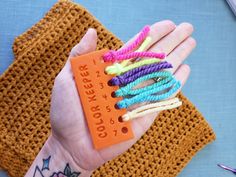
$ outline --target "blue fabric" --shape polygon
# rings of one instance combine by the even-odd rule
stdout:
[[[195,104],[215,130],[217,136],[217,140],[197,154],[178,177],[220,177],[225,176],[229,177],[234,175],[221,169],[216,166],[217,163],[222,163],[236,168],[236,121],[235,117],[236,113],[236,79],[234,78],[236,74],[236,18],[230,10],[226,2],[222,0],[180,0],[176,1],[164,0],[150,0],[144,2],[140,0],[133,1],[129,0],[125,1],[111,1],[95,0],[91,1],[77,0],[77,2],[85,6],[90,11],[110,30],[123,40],[126,41],[135,33],[139,31],[145,24],[151,24],[156,21],[164,19],[171,19],[178,24],[183,21],[191,22],[195,27],[195,31],[194,35],[199,45],[186,62],[191,65],[192,71],[190,79],[184,89],[185,95]],[[36,0],[32,1],[18,0],[0,1],[0,74],[13,62],[13,55],[11,50],[11,46],[14,38],[19,35],[39,20],[50,8],[57,0]],[[0,174],[1,177],[6,175]]]

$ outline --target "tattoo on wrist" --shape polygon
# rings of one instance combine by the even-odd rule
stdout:
[[[70,168],[69,163],[66,163],[65,167],[64,169],[57,172],[52,172],[52,176],[51,174],[50,177],[77,177],[82,173],[80,172],[72,172],[71,167]],[[51,156],[47,157],[49,158],[43,159],[43,164],[41,169],[38,165],[35,168],[34,172],[33,177],[47,177],[43,174],[45,170],[46,171],[50,171],[50,167],[49,169],[50,164]]]

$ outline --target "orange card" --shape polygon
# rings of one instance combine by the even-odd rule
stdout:
[[[104,49],[104,50],[97,51],[84,55],[76,57],[71,59],[71,64],[73,73],[83,108],[87,121],[90,132],[95,148],[95,149],[99,149],[107,147],[133,138],[133,134],[130,122],[122,122],[121,116],[126,113],[126,109],[116,109],[115,105],[121,98],[113,98],[111,94],[119,88],[115,86],[109,86],[108,82],[113,76],[105,74],[105,68],[113,63],[104,62],[102,59],[102,55],[109,51]]]

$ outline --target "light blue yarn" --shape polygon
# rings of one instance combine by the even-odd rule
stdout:
[[[174,77],[168,77],[152,84],[138,89],[134,89],[134,91],[131,87],[128,91],[128,89],[124,90],[121,88],[120,91],[119,89],[117,94],[116,92],[116,96],[121,96],[125,97],[123,96],[133,95],[137,95],[148,91],[155,90],[157,92],[165,89],[168,88],[174,84],[175,84],[176,81]]]
[[[132,105],[135,104],[143,102],[150,102],[163,100],[168,98],[174,94],[181,86],[181,84],[178,80],[173,87],[166,93],[158,95],[151,95],[157,92],[154,90],[148,91],[142,94],[137,95],[131,98],[126,98],[122,100],[117,103],[117,106],[122,109],[123,108],[127,108]]]

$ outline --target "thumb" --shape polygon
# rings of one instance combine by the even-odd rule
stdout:
[[[71,51],[69,58],[72,57],[74,57],[91,52],[95,50],[96,50],[97,44],[97,34],[95,29],[91,28],[90,27],[79,43],[76,46],[75,45]]]
[[[68,59],[65,65],[59,74],[60,75],[67,73],[69,73],[68,72],[72,74],[70,71],[71,70],[70,59],[70,58],[85,54],[96,50],[97,44],[97,33],[95,29],[91,28],[89,28],[85,35],[83,37],[77,45],[73,47],[71,51]]]

